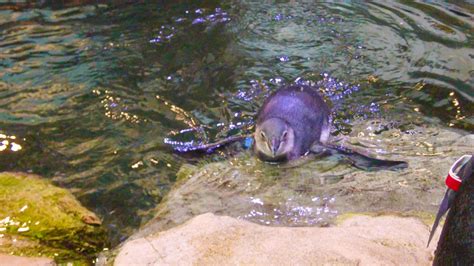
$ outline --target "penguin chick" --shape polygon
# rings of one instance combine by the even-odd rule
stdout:
[[[325,143],[329,136],[329,108],[317,91],[309,86],[297,85],[293,85],[280,88],[266,99],[257,116],[256,129],[254,135],[255,142],[254,151],[259,158],[266,161],[280,161],[293,160],[310,151],[311,145],[319,143]]]
[[[285,159],[287,154],[293,150],[294,144],[294,132],[290,125],[289,125],[283,120],[279,118],[272,118],[265,121],[257,128],[255,137],[256,139],[256,149],[262,153],[266,156],[276,160],[281,159]]]

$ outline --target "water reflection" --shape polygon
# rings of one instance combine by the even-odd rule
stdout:
[[[8,136],[4,134],[0,134],[0,141],[1,139],[0,146],[0,152],[9,150],[12,152],[16,152],[21,150],[22,148],[23,147],[19,144],[15,142],[16,138],[16,136]]]

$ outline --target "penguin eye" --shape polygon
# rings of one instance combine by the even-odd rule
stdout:
[[[266,139],[266,137],[264,133],[262,131],[261,134],[260,134],[262,138]]]
[[[282,138],[285,139],[286,139],[288,134],[287,135],[287,131],[285,131],[284,133],[283,131]]]

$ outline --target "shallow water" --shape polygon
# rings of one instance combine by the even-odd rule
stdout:
[[[167,192],[176,179],[175,174],[183,162],[201,163],[221,159],[225,156],[218,153],[197,157],[181,156],[163,141],[181,130],[199,127],[204,129],[191,136],[191,140],[207,142],[232,134],[245,133],[252,129],[253,117],[265,95],[282,84],[294,82],[319,82],[326,85],[324,93],[334,107],[334,134],[345,134],[351,131],[351,123],[358,119],[381,117],[394,122],[389,127],[402,128],[414,123],[435,123],[442,127],[452,127],[474,132],[474,3],[448,4],[439,1],[421,2],[402,1],[397,3],[302,3],[284,2],[276,4],[247,1],[212,1],[171,4],[149,1],[145,4],[123,5],[89,5],[58,9],[36,8],[12,10],[0,5],[0,139],[0,171],[30,171],[51,178],[59,185],[71,189],[80,201],[100,215],[109,229],[112,242],[117,244],[152,215],[151,211]]]

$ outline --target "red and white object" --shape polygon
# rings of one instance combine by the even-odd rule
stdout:
[[[457,174],[463,165],[469,161],[472,157],[472,155],[465,155],[461,157],[451,166],[451,167],[445,181],[447,187],[455,191],[458,191],[459,187],[461,186],[462,180]]]

